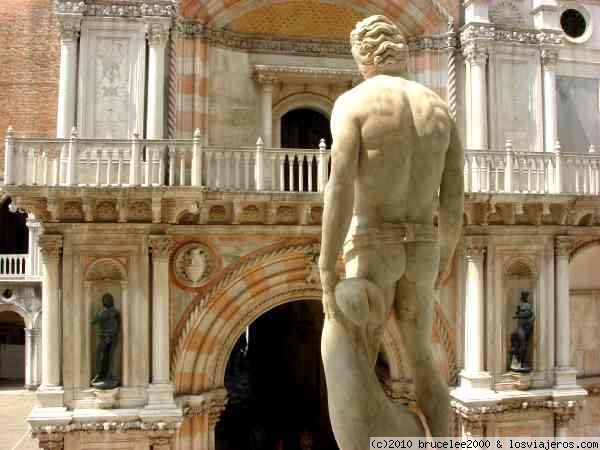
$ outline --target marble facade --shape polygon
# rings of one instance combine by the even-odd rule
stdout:
[[[321,231],[322,188],[327,178],[324,147],[316,192],[284,192],[277,188],[279,166],[254,163],[281,143],[281,117],[290,110],[306,106],[329,117],[335,98],[358,81],[347,42],[323,38],[323,31],[295,24],[311,36],[270,36],[244,15],[273,2],[154,1],[150,2],[57,1],[55,8],[62,31],[57,136],[68,140],[39,148],[8,133],[7,146],[20,152],[6,151],[7,170],[0,193],[42,221],[41,260],[44,287],[27,314],[42,311],[31,327],[32,354],[31,386],[39,385],[40,406],[28,419],[42,448],[200,450],[215,448],[215,426],[228,403],[223,377],[231,349],[250,322],[278,305],[299,300],[320,301],[323,292],[312,274]],[[595,28],[577,42],[566,38],[559,25],[559,13],[575,2],[537,0],[530,2],[474,0],[446,8],[434,1],[429,11],[388,11],[410,36],[411,76],[447,98],[467,149],[488,151],[488,166],[475,159],[470,193],[466,194],[463,234],[450,278],[438,294],[433,336],[437,363],[454,390],[455,433],[466,435],[598,435],[600,368],[597,320],[600,287],[594,269],[600,242],[599,195],[591,193],[599,162],[589,148],[564,147],[566,165],[557,164],[556,141],[577,129],[561,107],[562,78],[586,80],[584,88],[600,78],[597,63],[600,41]],[[117,368],[123,383],[114,399],[100,398],[90,387],[94,343],[89,324],[101,294],[111,291],[124,318]],[[510,317],[520,289],[530,289],[537,316],[534,332],[533,370],[526,389],[506,371],[506,352],[514,323]],[[384,382],[387,394],[401,403],[412,399],[411,368],[407,365],[397,323],[393,320],[382,342],[390,372]],[[581,168],[577,188],[551,190],[532,158],[534,153],[553,166],[544,175]],[[333,2],[351,17],[381,12],[377,1]],[[147,165],[153,149],[139,139],[189,139],[167,143],[162,157]],[[598,4],[576,1],[596,24],[600,15]],[[26,294],[0,303],[0,308],[19,308]],[[239,159],[220,159],[219,147],[236,150]],[[310,10],[299,8],[294,20],[310,20]],[[448,33],[447,18],[465,17]],[[184,175],[170,175],[181,162]],[[78,160],[77,146],[87,149]],[[14,282],[0,277],[1,287]],[[20,283],[12,291],[30,288]]]

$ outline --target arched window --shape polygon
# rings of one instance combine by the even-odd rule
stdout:
[[[18,212],[13,213],[8,209],[12,199],[8,198],[0,205],[0,254],[11,254],[28,253],[28,229],[26,225],[27,214]]]

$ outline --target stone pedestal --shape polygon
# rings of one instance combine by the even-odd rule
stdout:
[[[117,405],[119,394],[119,387],[114,389],[103,390],[97,389],[94,390],[94,395],[96,398],[96,407],[100,409],[112,409],[118,406]]]

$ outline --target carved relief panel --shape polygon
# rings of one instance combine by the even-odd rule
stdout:
[[[129,138],[134,131],[143,132],[144,102],[145,38],[143,24],[117,22],[109,22],[87,19],[82,23],[79,77],[78,112],[78,124],[80,136],[87,138],[103,138],[116,139]]]

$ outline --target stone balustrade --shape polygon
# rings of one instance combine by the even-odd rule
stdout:
[[[119,187],[144,186],[194,186],[225,191],[322,192],[327,181],[329,170],[329,153],[323,140],[318,149],[300,149],[266,148],[260,138],[254,147],[228,147],[206,146],[198,130],[193,139],[159,140],[139,139],[136,134],[128,140],[79,139],[74,129],[69,139],[40,139],[16,138],[10,129],[5,140],[6,157],[4,183],[8,185]],[[516,150],[508,140],[503,150],[466,150],[465,155],[465,191],[471,193],[558,194],[598,195],[600,191],[600,157],[592,147],[584,153],[564,152],[558,143],[553,152],[533,152]]]
[[[36,257],[28,254],[0,254],[0,279],[2,280],[16,278],[40,277],[37,269],[37,265],[31,264],[30,259]]]

